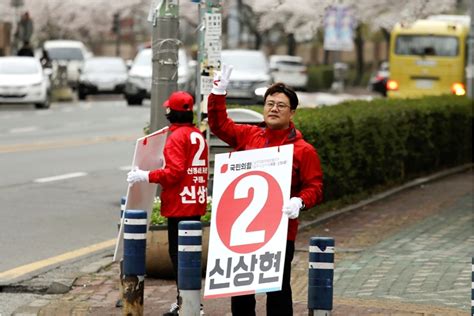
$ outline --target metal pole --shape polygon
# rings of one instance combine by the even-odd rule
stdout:
[[[12,43],[12,50],[11,54],[16,55],[19,48],[19,37],[16,35],[19,35],[19,29],[21,18],[18,12],[20,7],[24,6],[24,1],[22,0],[11,0],[10,4],[14,9],[14,27],[12,27],[13,32],[14,35]]]
[[[119,298],[116,302],[115,306],[118,307],[123,307],[123,300],[122,302],[123,292],[122,281],[121,281],[123,277],[123,258],[121,258],[119,265],[119,281],[120,279],[119,288]],[[121,196],[120,211],[120,219],[117,226],[118,231],[120,232],[120,228],[124,215],[126,203],[126,198],[124,195],[122,198]]]
[[[215,19],[218,14],[219,23],[222,23],[221,12],[221,0],[202,0],[199,13],[200,17],[198,61],[199,65],[196,69],[199,71],[197,81],[198,79],[198,90],[199,94],[196,94],[196,99],[203,102],[198,102],[198,110],[197,115],[199,124],[202,119],[202,110],[201,105],[207,109],[207,100],[207,96],[210,92],[212,86],[212,82],[214,71],[217,71],[220,66],[221,34],[222,25],[215,26],[206,25],[208,14],[213,14]],[[213,28],[208,30],[206,27]],[[220,58],[216,58],[217,54]]]
[[[334,266],[334,239],[329,237],[313,237],[310,239],[309,254],[308,290],[308,308],[310,316],[330,316],[333,305],[333,288]]]
[[[179,232],[178,235],[178,287],[180,295],[182,299],[182,303],[180,307],[180,316],[200,316],[201,299],[200,295],[201,285],[201,264],[202,242],[202,224],[198,221],[181,221],[178,225]]]
[[[154,8],[152,22],[153,27],[152,34],[152,77],[151,94],[150,133],[169,125],[165,116],[165,110],[162,105],[171,93],[177,90],[178,68],[178,47],[179,43],[178,39],[179,19],[178,21],[179,4],[179,0],[164,0],[159,2],[159,7]]]
[[[146,240],[147,222],[147,213],[142,210],[126,210],[124,216],[124,245],[123,268],[123,276],[121,280],[123,289],[123,307],[122,314],[129,316],[139,316],[143,315],[144,290],[145,266]]]

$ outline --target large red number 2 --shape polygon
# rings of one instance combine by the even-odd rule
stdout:
[[[246,253],[254,251],[265,245],[274,235],[280,223],[282,217],[283,195],[280,186],[274,177],[267,173],[262,171],[250,171],[239,176],[230,183],[223,193],[217,207],[217,214],[216,218],[219,237],[227,248],[238,253]]]

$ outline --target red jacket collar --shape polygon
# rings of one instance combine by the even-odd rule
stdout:
[[[294,123],[290,121],[290,125],[289,128],[281,130],[276,130],[268,128],[264,122],[259,125],[262,127],[262,134],[267,140],[267,145],[272,144],[273,146],[276,142],[281,145],[284,144],[291,143],[300,138],[302,138],[302,134],[295,128]]]
[[[172,123],[169,127],[170,131],[173,131],[181,127],[186,127],[184,126],[193,127],[196,126],[192,123]]]

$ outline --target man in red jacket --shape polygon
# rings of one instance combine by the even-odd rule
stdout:
[[[267,292],[267,315],[293,315],[291,283],[291,264],[294,254],[299,212],[314,206],[322,200],[322,180],[323,176],[318,155],[314,147],[304,140],[300,131],[296,129],[291,119],[294,115],[298,104],[298,99],[296,93],[283,83],[274,83],[266,92],[264,98],[264,121],[259,126],[234,123],[227,115],[226,108],[226,90],[232,70],[229,66],[223,65],[221,77],[214,78],[214,85],[208,100],[208,120],[211,131],[217,136],[236,150],[245,150],[290,144],[294,145],[291,187],[291,198],[283,205],[282,212],[289,217],[289,221],[283,279],[282,291]],[[256,300],[254,295],[233,296],[231,301],[232,315],[237,316],[250,316],[255,315]]]
[[[178,225],[179,221],[192,220],[199,221],[201,216],[205,214],[207,203],[208,163],[208,148],[202,133],[193,125],[193,97],[186,92],[180,91],[171,94],[168,100],[164,103],[167,113],[166,115],[171,124],[169,128],[170,134],[166,141],[164,151],[165,167],[161,169],[146,171],[135,169],[128,173],[127,181],[131,184],[142,181],[160,184],[162,188],[161,195],[161,215],[168,217],[168,229],[169,251],[177,281]],[[172,305],[170,312],[163,315],[178,315],[180,297],[178,291],[178,303]]]

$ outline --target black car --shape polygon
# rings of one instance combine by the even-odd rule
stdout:
[[[370,87],[372,91],[377,92],[383,95],[383,96],[387,96],[387,87],[386,87],[389,75],[389,63],[385,61],[380,64],[380,65],[378,69],[372,74],[370,79],[369,82]]]

